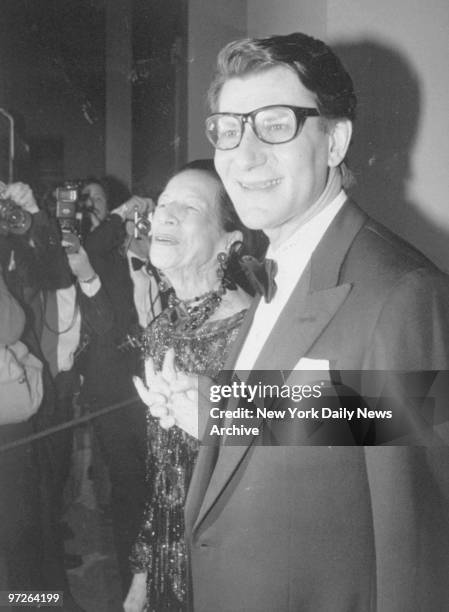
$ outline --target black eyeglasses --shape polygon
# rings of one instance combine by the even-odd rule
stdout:
[[[258,139],[265,143],[272,144],[280,144],[288,142],[294,139],[303,127],[307,117],[320,115],[319,111],[315,108],[293,106],[287,105],[270,105],[255,110],[249,113],[215,113],[206,118],[206,133],[207,137],[214,147],[221,150],[230,150],[238,147],[243,137],[244,126],[247,122],[252,128]]]

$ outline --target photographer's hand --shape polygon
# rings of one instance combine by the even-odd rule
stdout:
[[[94,292],[98,291],[100,284],[99,278],[91,264],[88,256],[84,248],[81,245],[77,253],[67,252],[67,259],[71,270],[73,274],[77,279],[83,291],[86,292],[85,290],[87,285],[91,285]],[[70,246],[70,243],[65,243],[63,239],[62,244],[64,246]]]
[[[90,210],[88,213],[92,226],[92,230],[96,228],[100,225],[101,221],[97,214],[96,214],[95,210]]]
[[[135,211],[137,211],[139,215],[146,215],[153,211],[155,207],[154,201],[150,198],[146,198],[137,196],[132,196],[131,198],[121,205],[113,210],[110,214],[116,214],[122,217],[123,220],[134,220]]]
[[[38,207],[32,191],[29,185],[21,182],[8,184],[2,194],[2,198],[11,200],[23,209],[31,214],[35,214],[39,212],[39,207]]]

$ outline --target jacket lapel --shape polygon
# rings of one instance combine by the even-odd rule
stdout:
[[[206,494],[209,483],[217,461],[218,453],[218,446],[210,444],[201,446],[201,451],[198,456],[185,504],[185,520],[187,533],[190,532],[194,521],[197,516]],[[217,381],[220,384],[229,384],[232,378],[233,367],[244,343],[248,334],[258,304],[260,300],[260,296],[256,296],[253,300],[244,319],[238,335],[231,349],[226,361],[222,374]],[[211,419],[208,420],[207,428],[211,427]],[[201,475],[196,479],[196,474]]]
[[[258,383],[256,370],[291,370],[302,356],[303,357],[335,315],[351,290],[351,284],[338,285],[339,276],[347,251],[368,217],[354,203],[349,202],[341,210],[327,231],[279,317],[256,362],[252,373],[237,372],[240,378],[248,382]],[[191,506],[194,512],[198,511],[197,518],[191,517],[195,527],[199,525],[219,496],[242,460],[252,445],[253,440],[249,439],[247,445],[237,446],[228,446],[219,453],[214,455],[215,467],[208,474],[208,486],[201,489],[205,491],[203,502]],[[227,367],[231,367],[240,352],[249,330],[258,301],[255,301],[245,321],[245,328],[239,336],[236,348],[232,356],[233,361],[228,360]],[[201,479],[205,466],[205,456],[211,458],[213,454],[208,446],[202,449],[195,471]],[[237,403],[231,398],[226,408],[231,410]],[[252,420],[252,426],[258,425]],[[187,516],[189,511],[186,505]]]
[[[239,333],[230,351],[223,369],[226,370],[232,370],[245,341],[252,323],[254,316],[256,310],[262,296],[256,296],[252,301],[241,326]]]
[[[346,298],[351,288],[351,284],[345,284],[316,291],[310,293],[310,263],[297,286],[283,310],[267,340],[254,366],[254,370],[291,370],[295,365],[307,352],[334,316]]]

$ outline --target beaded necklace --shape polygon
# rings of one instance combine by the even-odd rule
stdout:
[[[222,300],[225,290],[222,285],[218,290],[213,290],[187,300],[180,300],[175,293],[171,293],[168,299],[169,319],[171,327],[184,332],[190,332],[196,330],[207,321],[218,308]]]

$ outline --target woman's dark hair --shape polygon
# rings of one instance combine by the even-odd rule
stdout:
[[[105,194],[106,198],[107,207],[109,211],[113,210],[131,198],[131,192],[125,183],[113,175],[105,175],[103,178],[89,177],[83,181],[83,187],[92,184],[97,184],[102,188]]]
[[[231,284],[236,283],[249,293],[253,293],[252,289],[247,282],[246,275],[242,269],[240,260],[243,255],[250,255],[259,259],[264,256],[268,245],[268,239],[262,231],[258,230],[252,230],[243,225],[235,210],[234,206],[225,189],[219,175],[216,170],[212,159],[198,159],[185,164],[172,176],[176,176],[186,171],[193,170],[203,172],[215,180],[219,186],[218,197],[216,204],[216,209],[219,216],[218,220],[221,226],[226,232],[230,232],[238,230],[242,233],[242,240],[232,245],[227,263],[226,274],[227,279]]]

